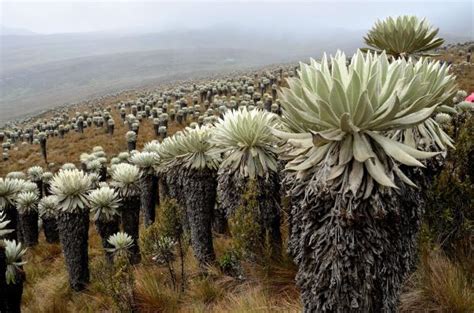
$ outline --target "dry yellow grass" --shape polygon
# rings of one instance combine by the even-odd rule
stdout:
[[[462,265],[456,262],[451,260],[440,252],[433,251],[428,254],[423,256],[420,266],[417,272],[410,277],[407,283],[406,292],[402,294],[401,301],[401,312],[416,312],[422,310],[425,312],[470,313],[474,312],[474,278],[472,270],[474,267],[474,263],[471,258],[467,259],[463,258],[467,263]],[[462,267],[468,265],[466,269]]]
[[[471,57],[471,61],[468,65],[467,63],[461,64],[467,60],[465,54],[459,55],[459,48],[452,48],[444,52],[437,58],[447,62],[452,61],[454,66],[452,72],[456,75],[459,88],[468,92],[474,92],[474,56]]]
[[[63,163],[74,163],[79,166],[79,157],[81,153],[90,152],[94,146],[102,146],[108,156],[112,156],[127,150],[127,144],[125,139],[125,135],[128,130],[128,126],[124,125],[117,110],[114,107],[111,112],[112,116],[116,123],[113,137],[105,133],[105,128],[98,128],[93,125],[85,129],[83,134],[72,131],[65,135],[64,139],[57,137],[52,137],[48,138],[47,142],[48,162],[56,165],[49,170],[56,171]],[[46,168],[48,164],[45,163],[42,157],[39,145],[32,145],[28,144],[24,146],[17,144],[18,149],[11,150],[9,160],[1,163],[0,172],[0,176],[4,176],[8,173],[14,171],[24,171],[34,165],[40,165]],[[141,149],[145,143],[157,138],[154,133],[152,121],[148,119],[144,119],[140,124],[140,127],[137,142],[137,149]],[[171,134],[185,127],[177,123],[170,123],[168,131]],[[110,105],[120,102],[121,98],[112,98],[104,101],[101,106],[105,108]],[[76,110],[70,110],[71,117]]]

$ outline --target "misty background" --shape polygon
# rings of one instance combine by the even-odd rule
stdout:
[[[151,85],[174,80],[200,78],[213,74],[258,67],[271,64],[294,62],[320,56],[324,52],[334,52],[338,49],[351,53],[363,45],[363,36],[377,19],[404,14],[412,14],[427,18],[435,26],[440,28],[440,35],[448,42],[461,42],[473,40],[474,28],[474,9],[472,1],[394,1],[260,2],[247,1],[235,2],[222,1],[216,2],[195,1],[191,2],[70,1],[54,2],[0,1],[0,123],[60,105],[121,90]]]

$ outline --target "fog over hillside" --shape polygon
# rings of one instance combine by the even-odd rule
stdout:
[[[212,28],[198,31],[174,31],[157,33],[120,35],[95,33],[89,34],[69,34],[26,36],[5,36],[2,41],[2,73],[0,84],[2,94],[0,102],[1,115],[0,121],[16,118],[28,113],[34,113],[43,109],[69,102],[74,102],[92,96],[127,88],[131,88],[164,81],[202,77],[212,73],[225,73],[233,70],[251,68],[276,63],[297,61],[320,55],[323,51],[334,52],[338,48],[353,52],[360,44],[360,37],[362,33],[340,32],[336,40],[326,35],[311,41],[297,39],[272,37],[267,34],[249,33],[230,28]]]
[[[320,56],[324,52],[333,52],[340,49],[350,53],[363,45],[362,37],[376,18],[391,14],[411,13],[429,17],[431,22],[442,29],[441,35],[449,41],[462,41],[472,39],[472,17],[467,9],[473,6],[464,2],[454,2],[450,11],[435,1],[428,6],[419,1],[402,5],[398,2],[372,5],[370,11],[355,3],[348,3],[335,9],[329,2],[317,3],[220,3],[168,3],[76,2],[67,4],[42,2],[31,3],[6,1],[2,3],[2,26],[0,30],[0,123],[62,104],[74,102],[115,91],[173,80],[203,77],[210,74],[257,67],[270,64],[294,62]]]

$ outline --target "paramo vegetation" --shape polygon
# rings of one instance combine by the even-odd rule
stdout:
[[[29,312],[75,311],[162,312],[190,311],[271,312],[280,311],[335,312],[419,312],[425,309],[438,312],[472,312],[474,308],[472,272],[472,209],[473,103],[464,101],[467,94],[458,87],[449,64],[435,58],[443,43],[430,23],[411,15],[378,21],[364,39],[368,47],[348,56],[342,51],[292,67],[277,67],[249,75],[203,82],[184,83],[165,90],[143,93],[136,99],[121,100],[70,115],[62,108],[43,118],[9,126],[0,133],[3,150],[3,166],[13,169],[22,150],[41,152],[36,164],[28,164],[32,157],[0,179],[0,312],[19,312],[22,308]],[[58,164],[57,144],[76,139],[76,158]],[[46,259],[66,277],[59,286],[60,274],[48,272]],[[40,302],[43,296],[52,303]]]

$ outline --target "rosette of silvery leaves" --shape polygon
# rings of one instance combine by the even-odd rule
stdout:
[[[39,198],[37,193],[32,191],[23,191],[19,193],[18,192],[16,199],[16,207],[20,214],[26,214],[37,210],[37,206]]]
[[[58,203],[58,207],[61,212],[72,213],[77,213],[88,209],[88,203],[87,194],[92,188],[92,182],[90,176],[82,171],[75,169],[69,170],[60,170],[52,179],[50,188],[53,195],[57,196]]]
[[[139,183],[141,175],[138,167],[134,165],[125,163],[114,165],[114,166],[111,172],[111,176],[112,180],[109,184],[116,189],[121,197],[129,197],[136,196],[140,194],[140,183]]]
[[[97,189],[91,191],[88,195],[88,197],[92,215],[94,220],[99,220],[110,221],[115,216],[119,214],[118,209],[120,204],[120,200],[117,191],[107,186],[104,186]]]
[[[28,169],[27,172],[28,179],[34,182],[40,181],[42,180],[42,176],[44,172],[43,168],[39,166],[33,166]]]
[[[49,196],[44,197],[39,201],[38,206],[38,210],[39,216],[43,219],[49,219],[56,218],[58,204],[58,200],[56,196],[55,195],[51,195]]]
[[[20,261],[26,252],[26,249],[22,249],[22,244],[18,243],[14,240],[4,240],[5,250],[5,254],[7,267],[5,275],[6,280],[7,284],[15,284],[17,275],[16,276],[17,271],[21,271],[21,266],[25,265],[27,261]]]
[[[38,195],[39,195],[39,191],[38,186],[34,183],[28,180],[24,180],[26,181],[23,181],[21,192],[32,192]]]
[[[61,170],[74,170],[78,168],[74,165],[76,164],[70,163],[66,163],[61,166]]]
[[[283,112],[282,123],[285,131],[274,130],[275,134],[286,141],[286,150],[283,156],[287,161],[286,170],[294,176],[292,192],[300,192],[303,187],[307,195],[313,195],[324,190],[328,190],[342,199],[351,194],[357,199],[365,199],[371,196],[375,186],[397,188],[395,181],[396,176],[402,182],[411,186],[416,186],[399,167],[402,166],[424,167],[420,161],[434,156],[438,153],[422,151],[410,144],[393,136],[393,132],[410,130],[424,124],[428,120],[432,123],[437,123],[430,118],[438,107],[444,103],[455,87],[454,77],[448,73],[448,67],[423,58],[416,62],[403,59],[391,60],[384,54],[363,53],[359,51],[352,58],[350,64],[346,65],[346,56],[340,52],[329,59],[325,55],[320,62],[311,59],[311,64],[301,64],[298,78],[288,79],[289,88],[283,88],[280,95]],[[345,210],[352,211],[351,203],[345,203]]]
[[[9,229],[7,227],[10,222],[10,220],[7,220],[4,212],[0,210],[0,245],[2,237],[14,231],[15,230]]]
[[[52,179],[54,177],[53,173],[49,172],[44,172],[42,175],[42,181],[45,183],[49,183]]]
[[[159,141],[155,140],[152,140],[152,141],[145,143],[143,150],[145,152],[153,152],[158,153],[160,145]]]
[[[134,164],[135,165],[141,170],[142,170],[144,174],[153,174],[154,172],[154,167],[158,165],[159,161],[159,157],[157,153],[156,152],[152,152],[142,151],[144,152],[140,152],[133,154],[130,158],[130,163]]]
[[[108,243],[112,246],[112,248],[108,248],[106,249],[107,251],[115,254],[119,253],[128,254],[129,249],[133,246],[134,242],[133,238],[131,236],[124,232],[119,232],[117,233],[112,235],[107,239]]]
[[[277,126],[278,115],[260,110],[249,110],[245,106],[236,110],[229,110],[217,123],[210,141],[215,147],[213,154],[224,154],[221,170],[236,172],[242,177],[264,177],[271,171],[276,172],[278,164],[277,155],[276,138],[271,129]]]
[[[13,172],[9,172],[6,176],[6,178],[13,179],[26,180],[27,178],[26,174],[20,171],[15,171]]]
[[[20,179],[4,178],[0,178],[0,210],[4,209],[8,206],[14,206],[16,197],[18,193],[22,190],[24,181]]]

